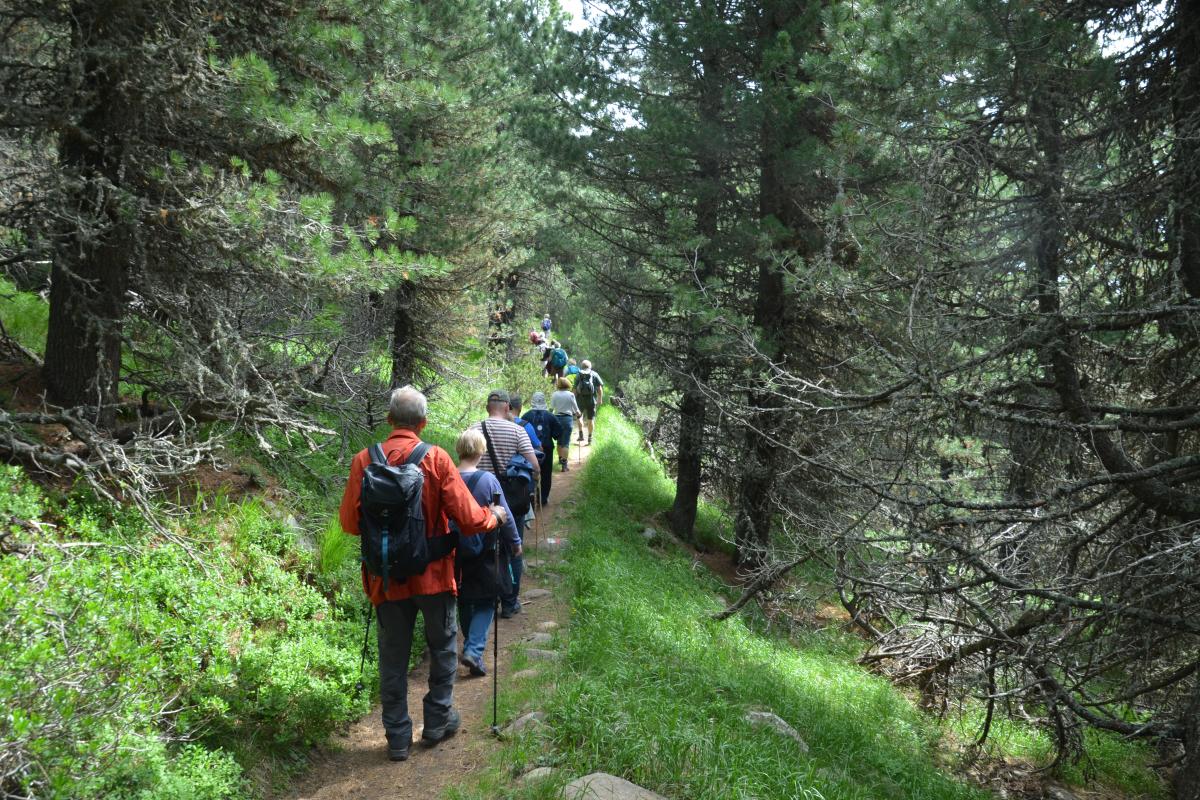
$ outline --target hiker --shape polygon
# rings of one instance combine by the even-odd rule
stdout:
[[[548,313],[546,313],[543,318],[541,323],[542,329],[546,336],[549,337],[552,326],[552,322],[550,317]]]
[[[501,504],[510,515],[498,530],[473,538],[478,541],[465,538],[458,548],[456,558],[459,604],[459,624],[463,631],[464,641],[460,663],[467,667],[471,676],[485,676],[484,655],[489,631],[493,621],[497,596],[511,593],[509,554],[522,555],[521,542],[511,512],[503,496],[499,482],[493,474],[478,468],[479,460],[486,452],[486,442],[480,431],[468,429],[460,435],[456,443],[460,474],[475,500],[481,505],[488,504],[494,493],[501,493]]]
[[[432,746],[458,731],[460,715],[452,706],[454,680],[457,673],[456,646],[454,557],[452,551],[430,563],[423,572],[401,580],[384,578],[367,572],[365,563],[362,572],[363,585],[377,616],[382,719],[391,761],[406,761],[412,740],[412,726],[407,699],[407,677],[416,613],[423,615],[426,642],[430,653],[429,690],[423,701],[424,728],[421,744]],[[427,540],[448,536],[447,517],[456,523],[464,537],[494,530],[509,517],[502,505],[481,507],[470,494],[448,453],[432,445],[418,463],[424,480],[421,502]],[[407,385],[390,393],[388,419],[394,430],[380,446],[388,464],[401,465],[422,445],[419,435],[427,423],[427,399],[419,391]],[[339,513],[341,526],[347,534],[359,535],[363,516],[360,502],[364,472],[373,459],[366,448],[353,458]]]
[[[507,418],[524,429],[529,437],[537,459],[539,470],[539,478],[544,471],[541,469],[543,461],[542,443],[535,427],[521,417],[522,399],[521,394],[509,393],[509,411]],[[522,554],[516,553],[513,558],[512,582],[511,591],[501,595],[501,612],[503,619],[506,610],[509,616],[519,612],[520,606],[519,600],[520,580],[524,570],[524,560]],[[522,540],[527,518],[523,515],[520,528]],[[536,499],[538,490],[535,485],[531,501]]]
[[[489,393],[487,403],[488,419],[474,423],[469,428],[480,431],[491,445],[479,463],[479,468],[493,473],[499,478],[504,478],[515,454],[522,456],[530,463],[531,469],[529,492],[519,501],[506,491],[506,498],[514,515],[514,522],[519,536],[523,542],[524,520],[540,469],[531,441],[524,428],[508,419],[510,395],[500,389]],[[502,597],[501,617],[506,619],[520,612],[520,605],[515,596]],[[514,587],[518,587],[523,570],[523,559],[518,556],[511,560]]]
[[[562,472],[568,471],[568,461],[571,432],[573,420],[582,416],[575,396],[571,391],[571,384],[565,377],[558,377],[556,383],[556,390],[551,396],[549,405],[560,425],[560,435],[558,439],[558,455]]]
[[[551,488],[553,471],[551,466],[555,444],[561,436],[561,426],[555,415],[548,410],[544,392],[534,392],[531,397],[531,408],[521,417],[535,428],[542,445],[539,457],[541,462],[540,485],[540,505],[545,506],[548,502]]]
[[[577,364],[576,359],[570,358],[568,361],[568,365],[565,371],[565,376],[568,377],[574,376],[579,374],[580,370],[579,366]]]
[[[583,428],[585,424],[587,429],[587,444],[591,445],[594,428],[594,420],[597,408],[602,402],[603,382],[599,375],[591,369],[591,362],[585,358],[582,363],[582,368],[575,378],[573,390],[582,414],[583,424],[580,425],[579,438],[579,443],[584,444]]]
[[[558,340],[551,343],[549,362],[550,373],[556,380],[563,377],[563,373],[569,360],[567,352],[562,347]]]
[[[552,371],[551,360],[553,355],[554,349],[549,343],[544,340],[540,345],[540,358],[543,364],[543,376],[552,376]]]

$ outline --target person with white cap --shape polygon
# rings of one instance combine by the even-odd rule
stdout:
[[[591,445],[594,429],[594,420],[597,407],[602,403],[603,381],[598,374],[591,369],[591,362],[586,359],[582,361],[579,374],[575,376],[573,390],[582,414],[582,421],[579,433],[579,443],[584,444],[583,430],[585,425],[587,429],[587,444]]]

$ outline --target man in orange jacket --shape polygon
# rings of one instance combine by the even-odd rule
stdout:
[[[391,580],[385,591],[383,578],[362,571],[363,587],[375,608],[377,618],[382,715],[390,760],[406,761],[412,739],[412,725],[407,702],[407,672],[417,611],[421,612],[431,657],[428,693],[423,698],[424,724],[422,743],[431,747],[456,732],[460,724],[459,713],[452,708],[453,683],[457,673],[454,552],[430,564],[425,571],[402,582]],[[434,445],[419,463],[424,476],[422,501],[427,537],[442,535],[448,531],[448,519],[454,519],[464,536],[494,530],[506,517],[502,506],[481,507],[472,497],[448,453]],[[427,401],[423,394],[408,386],[395,390],[390,397],[388,418],[393,430],[382,446],[390,464],[401,464],[420,442],[419,434],[426,425]],[[371,462],[366,448],[354,457],[340,508],[342,530],[351,535],[359,535],[361,483],[365,467]]]

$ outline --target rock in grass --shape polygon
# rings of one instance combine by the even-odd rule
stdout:
[[[809,753],[809,747],[796,730],[785,721],[774,713],[761,711],[749,711],[744,718],[753,725],[770,727],[779,733],[796,741],[801,751],[805,753]]]
[[[550,633],[540,632],[535,632],[524,638],[524,641],[536,645],[547,645],[551,644],[554,638]]]
[[[552,620],[547,620],[539,623],[537,626],[537,630],[547,632],[556,630],[560,627],[558,623]]]
[[[556,651],[533,648],[525,650],[525,655],[532,660],[551,661],[561,659],[561,654]]]
[[[519,679],[536,678],[540,673],[535,669],[526,669],[513,673],[512,678]]]
[[[621,778],[609,774],[597,772],[574,780],[565,786],[561,795],[564,800],[666,800],[662,796]]]
[[[1077,800],[1076,795],[1062,787],[1056,786],[1046,786],[1043,797],[1047,800]]]
[[[545,766],[535,768],[521,775],[517,780],[522,784],[526,785],[554,778],[560,771],[554,768]]]
[[[656,529],[652,527],[647,527],[642,531],[642,536],[645,541],[650,542],[654,541],[657,537],[658,533]]]
[[[545,714],[540,711],[534,711],[522,715],[515,719],[506,727],[505,732],[512,734],[519,733],[527,729],[545,725]]]
[[[522,598],[522,602],[526,602],[543,598],[549,597],[553,594],[550,590],[539,588],[535,588],[526,592]]]

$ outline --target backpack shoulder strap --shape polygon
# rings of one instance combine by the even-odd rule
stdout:
[[[379,465],[388,465],[389,463],[385,454],[381,443],[376,443],[369,448],[368,451],[371,463]]]
[[[469,491],[473,492],[476,486],[481,479],[484,471],[477,469],[466,482],[466,485]]]
[[[501,474],[501,472],[498,459],[486,427],[486,420],[480,422],[480,424],[493,468],[494,473],[498,478]]]
[[[405,464],[419,464],[432,447],[430,443],[420,442],[413,450],[405,462]]]

